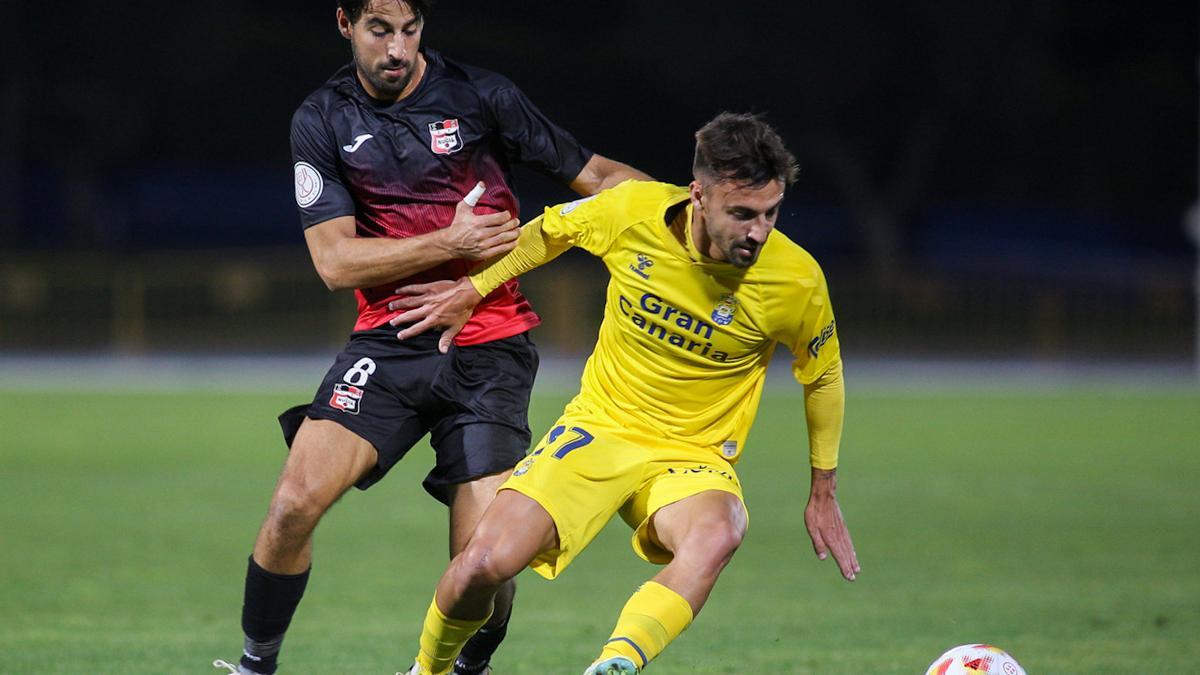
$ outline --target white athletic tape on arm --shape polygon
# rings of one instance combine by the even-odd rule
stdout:
[[[475,207],[485,191],[485,187],[481,184],[477,184],[463,200],[469,207]]]

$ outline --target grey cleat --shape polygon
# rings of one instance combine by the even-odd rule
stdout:
[[[618,656],[593,663],[584,673],[584,675],[636,675],[639,671],[635,664],[628,658]]]

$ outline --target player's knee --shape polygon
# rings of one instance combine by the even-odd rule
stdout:
[[[492,546],[484,545],[477,545],[473,543],[454,559],[456,574],[461,585],[470,590],[498,590],[520,571],[519,567],[514,570],[512,565],[503,559]]]
[[[725,561],[731,558],[740,546],[744,538],[745,531],[744,527],[739,527],[734,523],[722,522],[711,527],[706,534],[706,539],[715,556]]]
[[[301,483],[297,484],[284,482],[277,490],[272,500],[267,519],[278,529],[284,531],[310,531],[328,508],[326,501],[318,492]]]
[[[700,565],[716,572],[723,568],[732,558],[744,539],[745,527],[739,523],[721,519],[697,524],[689,530],[687,538],[677,554],[690,559]]]

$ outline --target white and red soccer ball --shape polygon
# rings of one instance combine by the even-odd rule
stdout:
[[[926,671],[926,675],[1026,675],[1024,669],[1008,654],[999,648],[986,644],[971,644],[954,647],[936,659]]]

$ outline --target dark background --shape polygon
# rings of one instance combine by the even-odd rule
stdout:
[[[1186,214],[1197,196],[1197,9],[1184,3],[1058,2],[1023,3],[861,2],[816,3],[548,2],[494,3],[441,1],[429,16],[423,42],[458,60],[500,71],[516,82],[545,112],[590,147],[669,181],[688,181],[693,130],[721,110],[761,112],[777,126],[802,163],[802,180],[789,196],[780,226],[826,265],[843,320],[859,324],[864,347],[889,354],[952,347],[965,353],[1121,356],[1132,350],[1153,357],[1186,358],[1194,343],[1192,277],[1196,256],[1185,231]],[[292,194],[287,125],[300,101],[350,58],[348,44],[336,33],[333,2],[260,2],[82,3],[13,26],[0,48],[5,70],[0,98],[0,260],[11,272],[0,277],[0,347],[26,346],[30,333],[13,326],[51,320],[40,309],[75,287],[60,280],[98,259],[96,322],[120,313],[122,272],[158,260],[240,259],[263,260],[250,300],[275,307],[275,268],[308,270]],[[143,335],[124,348],[203,347],[154,337],[156,303],[183,304],[195,288],[155,300],[156,272],[144,273]],[[520,172],[517,186],[526,216],[569,194],[543,178]],[[123,347],[112,325],[92,347]],[[1047,320],[1056,327],[1033,342],[996,336],[1038,334]]]

